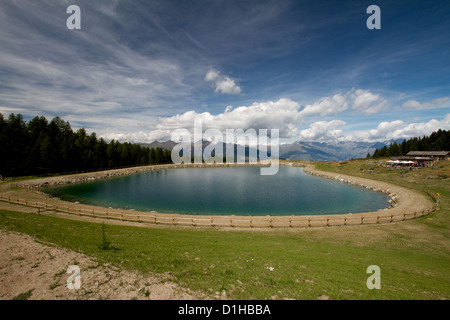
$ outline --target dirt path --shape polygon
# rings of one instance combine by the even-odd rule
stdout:
[[[38,242],[30,236],[0,229],[0,299],[5,300],[12,299],[21,295],[26,297],[30,300],[59,300],[91,299],[126,300],[133,299],[172,300],[201,299],[206,297],[187,289],[182,288],[173,282],[173,277],[169,274],[141,274],[136,272],[121,270],[109,264],[100,265],[93,258],[62,248]],[[72,275],[66,272],[70,265],[77,265],[80,269],[80,289],[68,289],[67,281]]]

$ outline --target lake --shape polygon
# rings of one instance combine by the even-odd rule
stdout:
[[[282,167],[276,175],[261,176],[259,167],[225,167],[164,169],[113,178],[46,188],[43,191],[63,200],[107,207],[131,209],[142,211],[157,211],[163,213],[173,213],[207,215],[273,215],[306,215],[339,214],[375,211],[389,207],[388,196],[360,187],[318,177],[307,174],[299,167]]]

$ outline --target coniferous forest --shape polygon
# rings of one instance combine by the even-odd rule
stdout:
[[[7,119],[0,112],[0,175],[5,177],[89,171],[93,171],[130,166],[171,163],[171,151],[160,148],[141,147],[140,145],[115,141],[106,142],[103,138],[98,138],[94,132],[88,135],[84,127],[74,132],[68,122],[56,117],[49,122],[46,118],[37,116],[28,122],[24,121],[22,115],[11,114]]]
[[[439,130],[435,132],[428,136],[417,137],[406,140],[406,139],[401,143],[394,142],[388,147],[386,146],[380,149],[376,149],[371,158],[398,156],[406,155],[409,151],[450,151],[450,131],[443,130]]]

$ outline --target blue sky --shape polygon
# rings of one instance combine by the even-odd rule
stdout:
[[[229,0],[141,1],[133,0],[57,1],[6,0],[0,2],[0,112],[4,115],[21,113],[26,120],[39,114],[50,118],[59,116],[70,122],[74,129],[82,127],[108,139],[137,142],[167,139],[175,128],[192,128],[194,119],[202,119],[205,128],[232,129],[279,129],[282,141],[306,140],[311,141],[380,141],[428,134],[437,129],[450,130],[450,1],[373,1]],[[381,30],[369,30],[366,26],[367,6],[377,4],[381,10]],[[68,5],[78,5],[81,10],[81,30],[69,30],[66,25]]]

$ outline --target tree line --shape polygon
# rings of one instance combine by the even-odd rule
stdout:
[[[62,173],[86,171],[94,171],[129,166],[171,163],[171,151],[160,148],[149,148],[127,142],[123,143],[113,140],[108,143],[102,138],[97,138],[96,133],[87,134],[85,128],[73,131],[69,123],[58,117],[53,118],[50,122],[43,116],[37,116],[28,122],[24,121],[21,114],[12,114],[6,119],[0,112],[0,176],[12,176],[35,175],[53,173]]]
[[[409,151],[450,151],[450,131],[443,130],[439,129],[438,131],[434,132],[429,136],[417,137],[406,140],[406,139],[401,143],[393,142],[389,147],[385,146],[380,149],[376,149],[371,157],[374,158],[400,156],[406,155]]]

